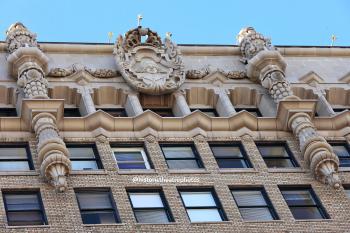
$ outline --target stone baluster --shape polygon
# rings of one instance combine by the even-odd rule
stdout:
[[[218,93],[218,98],[216,106],[216,110],[220,117],[229,117],[237,113],[230,99],[226,93],[225,90],[220,90],[219,95]]]
[[[336,114],[333,109],[329,102],[327,100],[325,96],[326,94],[325,90],[319,85],[317,84],[315,84],[314,89],[314,91],[318,97],[317,105],[316,108],[316,112],[317,112],[319,116],[331,116],[336,115]]]
[[[71,162],[69,159],[69,153],[63,140],[59,137],[58,130],[56,124],[56,118],[52,114],[43,112],[38,114],[33,118],[32,123],[38,142],[37,146],[38,158],[40,165],[41,163],[40,169],[42,176],[46,178],[56,189],[57,191],[62,192],[66,190],[67,186],[66,178],[69,174],[71,170]]]
[[[174,100],[174,101],[172,109],[173,112],[176,117],[182,117],[190,114],[191,112],[191,111],[188,105],[185,97],[183,93],[180,92],[182,91],[178,91],[174,93],[173,92]]]
[[[84,116],[96,112],[96,110],[95,105],[91,96],[92,92],[93,92],[91,88],[86,87],[83,87],[77,91],[81,94],[81,98],[79,108],[80,113]]]
[[[242,60],[246,65],[247,71],[247,75],[251,80],[259,82],[268,90],[275,103],[278,105],[280,101],[287,100],[301,100],[292,94],[289,82],[286,80],[285,73],[286,63],[281,55],[271,44],[270,40],[254,30],[254,28],[249,27],[241,30],[237,38],[243,58]],[[315,177],[319,181],[330,185],[335,188],[339,188],[341,183],[337,174],[339,163],[338,157],[334,153],[331,147],[323,137],[318,134],[311,120],[310,116],[305,113],[299,112],[291,116],[288,121],[288,128],[293,131],[294,135],[299,139],[300,145],[300,149],[304,157]]]
[[[125,104],[125,109],[127,113],[128,116],[131,117],[136,116],[143,113],[143,109],[140,102],[138,97],[137,94],[133,93],[128,93]]]

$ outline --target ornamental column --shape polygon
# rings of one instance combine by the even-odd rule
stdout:
[[[243,57],[242,62],[246,63],[247,75],[250,79],[259,83],[268,90],[275,103],[278,105],[281,101],[296,101],[300,100],[298,97],[294,96],[291,90],[290,85],[285,76],[286,63],[281,55],[271,44],[270,40],[266,38],[261,34],[256,32],[252,26],[241,30],[237,38],[241,52]],[[294,135],[299,139],[300,145],[300,149],[306,162],[309,164],[310,168],[316,179],[335,188],[339,188],[341,183],[337,173],[339,165],[338,157],[334,153],[331,147],[323,137],[318,134],[313,124],[309,115],[303,112],[297,112],[290,115],[288,121],[288,129],[293,131]]]
[[[49,99],[48,94],[48,82],[45,76],[49,60],[45,54],[40,50],[36,39],[36,35],[28,30],[22,23],[14,23],[6,32],[7,36],[6,41],[9,55],[7,59],[10,72],[17,80],[17,84],[20,88],[20,95],[25,99],[39,99],[37,100]],[[32,122],[32,126],[35,132],[37,140],[37,149],[41,173],[43,177],[56,188],[56,190],[62,192],[67,188],[66,176],[70,173],[71,167],[71,163],[69,159],[69,153],[64,142],[59,136],[55,117],[51,113],[41,112],[33,117]]]

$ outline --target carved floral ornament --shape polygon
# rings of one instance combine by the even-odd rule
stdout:
[[[77,63],[76,63],[66,68],[56,67],[58,68],[53,68],[49,71],[48,76],[51,77],[67,77],[81,71],[84,71],[96,78],[111,78],[115,77],[119,75],[119,72],[115,70],[109,69],[103,69],[99,68],[99,69],[94,68],[90,68],[81,64]]]
[[[18,22],[13,24],[12,24],[6,32],[7,38],[6,37],[6,42],[8,46],[8,51],[11,55],[14,51],[21,47],[38,47],[37,41],[36,38],[36,34],[29,31],[22,23]]]
[[[150,29],[139,26],[139,27],[126,32],[125,37],[119,36],[116,42],[114,52],[116,62],[118,70],[129,85],[134,89],[140,92],[153,95],[159,95],[173,92],[181,86],[185,80],[185,73],[183,64],[181,54],[176,44],[171,41],[170,36],[166,37],[163,45],[158,34]],[[146,37],[145,41],[141,40]]]

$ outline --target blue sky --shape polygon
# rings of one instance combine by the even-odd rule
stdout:
[[[151,28],[159,33],[163,39],[166,32],[172,32],[174,41],[180,44],[236,44],[235,38],[241,27],[252,26],[258,31],[271,38],[274,45],[331,45],[331,35],[335,34],[337,38],[335,45],[342,46],[350,46],[350,1],[344,0],[293,0],[289,1],[265,0],[238,1],[232,0],[178,0],[174,1],[160,0],[100,0],[96,1],[86,0],[9,0],[1,2],[0,24],[1,40],[5,39],[4,33],[10,24],[17,21],[22,21],[31,31],[38,33],[38,41],[71,42],[99,42],[104,43],[108,42],[108,32],[114,32],[114,39],[118,34],[122,34],[137,25],[136,15],[141,13],[144,18],[141,25]]]

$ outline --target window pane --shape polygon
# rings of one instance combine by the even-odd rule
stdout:
[[[192,150],[192,147],[188,146],[183,146],[185,147],[162,147],[162,149],[166,158],[194,158],[195,156]]]
[[[7,207],[7,210],[11,211],[14,210],[39,210],[41,209],[39,203],[38,196],[35,194],[5,194],[5,199]]]
[[[135,215],[138,223],[165,223],[169,222],[169,220],[165,210],[135,210]]]
[[[105,210],[107,211],[84,211],[81,213],[82,219],[84,224],[105,224],[116,223],[116,219],[114,215],[114,212],[110,210]]]
[[[263,157],[275,156],[282,157],[289,157],[287,152],[284,146],[258,146],[258,148],[260,152]]]
[[[148,208],[160,207],[164,207],[162,200],[159,194],[157,193],[130,193],[130,197],[132,204],[134,208],[145,208],[150,207]]]
[[[271,214],[269,209],[267,208],[241,208],[240,211],[241,214],[243,219],[246,220],[272,220],[274,219]]]
[[[265,206],[267,205],[263,195],[262,195],[260,191],[250,191],[246,190],[248,191],[232,191],[232,193],[236,202],[238,206]]]
[[[92,193],[88,192],[90,193],[77,193],[77,196],[79,204],[81,209],[104,209],[113,208],[112,204],[110,199],[109,192],[100,192]]]
[[[30,168],[28,162],[29,161],[0,161],[0,171],[23,171],[30,170]]]
[[[71,161],[72,165],[72,169],[75,170],[97,170],[98,168],[96,161]]]
[[[280,168],[291,167],[295,167],[291,161],[290,159],[265,159],[265,162],[268,168]]]
[[[314,205],[316,204],[313,199],[309,191],[307,190],[288,190],[286,191],[282,191],[282,193],[288,205]]]
[[[13,148],[9,148],[3,147],[5,148],[0,148],[0,160],[13,159],[27,159],[27,153],[26,148],[22,147]]]
[[[345,192],[348,198],[350,198],[350,189],[345,189]]]
[[[219,168],[246,168],[248,167],[246,161],[242,159],[217,159],[217,161]]]
[[[196,160],[167,160],[168,167],[171,169],[195,169],[199,168],[199,166]]]
[[[144,162],[140,163],[118,163],[118,168],[121,169],[146,169],[146,167]]]
[[[190,207],[207,206],[215,207],[216,205],[216,204],[211,192],[181,192],[181,195],[184,203],[186,207]]]
[[[349,153],[346,148],[345,146],[341,145],[333,145],[332,147],[335,154],[339,157],[350,157]]]
[[[95,156],[94,151],[92,147],[69,147],[69,145],[68,144],[68,149],[70,153],[70,157],[71,159],[80,158],[95,158]]]
[[[119,151],[121,152],[117,151],[119,152],[114,152],[114,154],[116,158],[117,161],[143,161],[143,159],[142,155],[140,151],[129,151],[131,152],[124,151],[126,152]]]
[[[7,213],[8,221],[8,225],[13,226],[33,225],[44,225],[42,213],[38,211],[25,211],[21,212],[9,212]]]
[[[343,167],[350,167],[350,159],[340,158],[339,157],[340,166]]]
[[[291,207],[290,209],[295,219],[321,219],[323,218],[321,214],[318,209],[319,208],[313,207]]]
[[[187,209],[188,214],[191,222],[197,222],[214,221],[222,221],[222,219],[217,209]]]
[[[219,156],[222,157],[243,157],[240,148],[237,146],[212,146],[211,148],[215,157]]]

